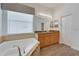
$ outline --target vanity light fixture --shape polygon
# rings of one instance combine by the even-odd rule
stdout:
[[[45,16],[51,18],[52,18],[52,16],[44,13],[40,13],[37,15]]]

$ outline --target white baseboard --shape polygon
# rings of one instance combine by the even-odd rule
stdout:
[[[74,45],[67,45],[69,46],[73,49],[78,50],[79,52],[79,47],[73,46]],[[60,42],[60,44],[64,44],[66,45],[68,44],[66,44],[62,42]]]
[[[71,48],[79,51],[79,47],[73,46],[71,46]]]

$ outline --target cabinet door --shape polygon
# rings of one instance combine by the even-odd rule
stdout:
[[[45,45],[44,41],[45,41],[44,37],[39,37],[39,39],[38,39],[40,43],[40,47],[43,47]]]
[[[59,42],[59,32],[56,32],[52,33],[50,37],[51,37],[51,44],[54,44]]]
[[[39,38],[40,44],[41,49],[43,47],[45,47],[51,44],[50,41],[51,43],[50,38],[50,34],[42,34],[44,35],[41,34]]]
[[[48,36],[46,35],[44,43],[46,47],[47,46],[50,45],[50,36]]]
[[[54,32],[52,33],[43,33],[38,35],[38,39],[40,42],[40,46],[41,48],[44,47],[54,44],[59,42],[59,33],[57,31],[56,33]]]

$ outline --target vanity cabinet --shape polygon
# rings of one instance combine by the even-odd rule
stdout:
[[[59,31],[54,31],[50,32],[40,32],[36,33],[38,34],[38,39],[40,43],[40,47],[42,48],[53,44],[58,44],[59,42]]]

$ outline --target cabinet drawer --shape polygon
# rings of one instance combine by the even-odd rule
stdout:
[[[44,35],[38,35],[39,39],[41,36],[41,38],[46,36]]]
[[[56,38],[52,38],[54,39],[51,39],[51,44],[58,43],[58,40]]]

